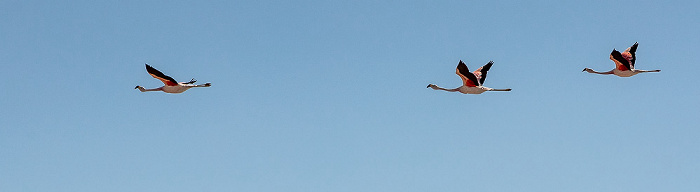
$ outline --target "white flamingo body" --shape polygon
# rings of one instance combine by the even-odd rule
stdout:
[[[461,93],[466,94],[480,94],[485,92],[491,90],[491,88],[480,86],[472,87],[464,86],[460,86],[458,91]]]
[[[168,93],[181,93],[191,88],[197,86],[195,85],[180,83],[179,83],[178,86],[164,86],[162,91]]]
[[[616,67],[609,71],[605,72],[601,72],[595,71],[589,68],[585,68],[583,71],[591,73],[607,75],[612,74],[621,77],[630,77],[640,73],[653,72],[659,72],[662,70],[643,70],[635,69],[636,54],[636,50],[638,46],[638,43],[635,44],[628,48],[622,53],[614,49],[613,50],[610,55],[610,59],[615,63]]]
[[[163,86],[158,88],[150,89],[146,89],[140,86],[136,87],[142,92],[155,91],[162,91],[168,93],[181,93],[191,88],[196,87],[209,87],[210,85],[209,83],[205,84],[197,85],[188,84],[180,82],[177,86]]]
[[[613,69],[613,74],[620,77],[630,77],[643,72],[652,72],[650,71],[646,71],[634,69],[628,70],[620,70],[616,68],[617,69]]]
[[[452,92],[459,92],[465,94],[479,94],[483,93],[487,91],[511,91],[511,89],[495,89],[487,87],[482,86],[485,80],[488,71],[492,65],[494,61],[491,61],[485,65],[471,73],[469,71],[466,65],[460,59],[460,61],[456,70],[456,74],[462,78],[463,85],[457,88],[449,89],[443,88],[433,84],[430,84],[426,87],[436,90],[442,90]]]
[[[176,82],[173,78],[166,75],[154,68],[146,64],[146,68],[148,73],[155,78],[162,81],[165,85],[161,87],[152,89],[146,89],[140,86],[134,87],[142,92],[157,91],[163,91],[163,92],[176,94],[177,93],[181,93],[191,88],[196,87],[210,87],[212,83],[208,83],[197,85],[193,84],[197,81],[193,79],[189,82]]]

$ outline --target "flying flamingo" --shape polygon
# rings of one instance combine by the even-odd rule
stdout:
[[[457,88],[451,89],[446,89],[433,84],[429,84],[426,88],[431,88],[435,90],[442,90],[452,92],[459,92],[465,94],[480,94],[486,91],[511,91],[511,89],[495,89],[482,86],[485,80],[488,71],[491,67],[494,61],[491,61],[482,67],[476,70],[472,73],[470,73],[467,67],[461,59],[456,70],[456,74],[460,76],[462,80],[463,85]]]
[[[210,87],[212,83],[208,83],[197,85],[193,84],[197,81],[193,78],[190,82],[182,82],[178,83],[176,80],[171,77],[166,75],[154,68],[146,64],[146,69],[149,74],[155,78],[162,81],[166,85],[161,87],[152,89],[146,89],[140,86],[136,86],[135,89],[139,89],[141,92],[154,91],[162,91],[168,93],[181,93],[193,87]]]
[[[652,72],[659,72],[662,70],[639,70],[634,68],[635,63],[636,59],[636,52],[638,45],[637,41],[636,43],[627,49],[622,53],[614,49],[613,50],[610,55],[610,59],[615,62],[616,68],[606,72],[598,72],[593,70],[589,68],[584,68],[586,69],[582,70],[587,72],[592,73],[607,75],[612,74],[616,75],[620,77],[630,77],[637,74],[641,73]]]

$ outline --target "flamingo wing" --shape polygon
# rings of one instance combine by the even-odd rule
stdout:
[[[486,78],[487,73],[489,69],[490,69],[493,64],[493,61],[490,61],[490,62],[478,69],[473,72],[473,73],[478,80],[480,85],[483,85]]]
[[[636,59],[636,52],[638,45],[638,44],[636,41],[635,44],[630,47],[624,52],[622,53],[625,58],[629,61],[631,69],[634,69],[634,67]]]
[[[624,58],[620,52],[614,49],[613,50],[610,55],[610,59],[615,62],[616,66],[617,69],[623,71],[630,70],[631,68],[628,60]]]
[[[155,78],[162,81],[165,85],[170,86],[174,86],[178,85],[177,81],[171,77],[166,75],[154,68],[146,64],[146,68],[148,73]]]
[[[478,86],[479,85],[478,82],[479,82],[477,78],[474,74],[470,73],[465,63],[460,60],[460,61],[457,67],[456,72],[457,75],[460,76],[463,82],[463,86],[474,87]]]

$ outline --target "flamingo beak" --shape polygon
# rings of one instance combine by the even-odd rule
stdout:
[[[430,84],[425,88],[430,88],[431,84]]]
[[[137,86],[133,89],[136,89],[141,86]]]

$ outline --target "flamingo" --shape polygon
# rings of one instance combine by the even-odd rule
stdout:
[[[495,89],[482,86],[485,80],[488,71],[491,67],[493,65],[493,61],[491,61],[485,65],[471,73],[469,71],[465,63],[460,60],[456,70],[456,74],[462,78],[463,85],[457,88],[449,89],[443,88],[433,84],[429,84],[426,88],[431,88],[435,90],[442,90],[452,92],[459,92],[465,94],[480,94],[487,91],[511,91],[511,89]]]
[[[146,69],[149,74],[155,78],[162,81],[166,85],[161,87],[152,89],[146,89],[143,87],[137,85],[134,89],[138,89],[142,92],[153,91],[162,91],[168,93],[181,93],[193,87],[210,87],[212,83],[208,83],[197,85],[193,85],[196,81],[194,78],[188,82],[182,82],[178,83],[176,80],[171,77],[166,75],[154,68],[147,64],[146,65]]]
[[[586,68],[581,72],[585,71],[586,72],[607,75],[612,74],[621,77],[630,77],[637,74],[641,73],[652,72],[659,72],[662,70],[643,70],[635,69],[634,67],[636,59],[636,52],[638,45],[637,41],[635,44],[628,48],[622,53],[614,49],[613,50],[610,55],[610,59],[616,64],[616,68],[606,72],[598,72],[593,70],[589,68]]]

